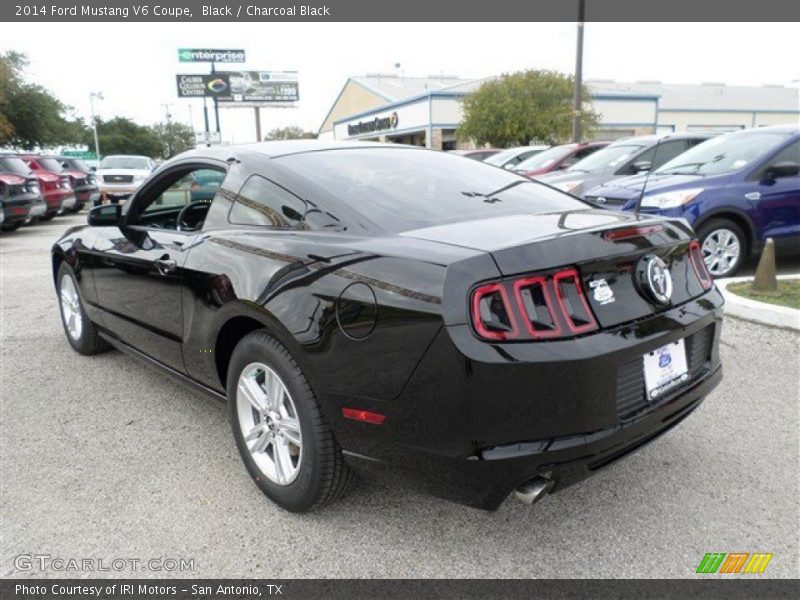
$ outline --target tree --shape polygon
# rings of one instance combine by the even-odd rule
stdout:
[[[161,140],[151,128],[139,125],[124,117],[116,117],[107,121],[97,119],[97,128],[101,155],[120,154],[135,154],[156,157],[161,155],[163,146]],[[82,142],[90,145],[94,143],[91,131],[87,131]]]
[[[171,122],[168,124],[160,123],[155,125],[151,128],[155,136],[159,139],[161,146],[160,157],[167,159],[195,147],[195,136],[193,130],[188,126],[182,123],[176,122]]]
[[[280,140],[307,139],[315,139],[318,137],[316,133],[305,131],[298,126],[289,126],[281,128],[276,128],[267,133],[265,137],[265,141]]]
[[[25,55],[11,51],[0,56],[0,146],[9,145],[25,149],[74,143],[83,138],[87,129],[83,121],[72,114],[71,108],[64,105],[48,90],[39,85],[25,82],[23,78],[28,62]]]
[[[497,147],[525,145],[532,141],[540,141],[552,144],[563,143],[570,139],[572,129],[574,80],[572,76],[545,70],[528,70],[512,74],[504,74],[500,78],[486,82],[463,100],[464,119],[459,129],[459,136],[463,139],[471,139],[480,145],[487,144]],[[581,119],[584,132],[596,126],[598,116],[590,110],[583,110]],[[585,98],[589,97],[586,87],[583,93]]]

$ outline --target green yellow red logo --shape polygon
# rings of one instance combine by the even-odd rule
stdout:
[[[773,557],[773,553],[755,553],[739,552],[737,553],[706,553],[697,568],[695,573],[706,574],[712,574],[716,573],[725,574],[762,574]]]

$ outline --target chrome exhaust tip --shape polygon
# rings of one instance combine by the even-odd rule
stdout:
[[[555,481],[541,477],[536,477],[517,488],[514,493],[516,499],[529,506],[534,504],[552,490]]]

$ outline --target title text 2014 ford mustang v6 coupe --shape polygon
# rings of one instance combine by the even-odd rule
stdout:
[[[603,211],[525,177],[446,153],[391,145],[303,141],[202,149],[181,155],[164,165],[122,206],[98,206],[90,212],[89,225],[69,230],[52,248],[53,270],[66,337],[76,351],[91,355],[112,345],[142,357],[227,402],[236,443],[253,481],[275,502],[291,511],[308,511],[338,496],[356,473],[404,479],[439,496],[486,509],[496,509],[511,492],[528,502],[580,479],[667,431],[691,413],[720,381],[719,342],[723,301],[710,278],[692,232],[683,221]],[[185,191],[186,179],[210,170],[219,173],[220,187],[212,197],[194,201]]]

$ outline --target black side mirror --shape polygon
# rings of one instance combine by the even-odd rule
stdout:
[[[636,173],[651,171],[650,170],[653,164],[649,161],[638,161],[633,164],[633,168]]]
[[[800,164],[791,162],[781,162],[768,167],[765,172],[765,180],[770,181],[780,178],[794,176],[800,174]]]
[[[89,226],[115,226],[119,225],[121,217],[121,206],[118,204],[111,204],[93,207],[89,212],[87,219]]]

